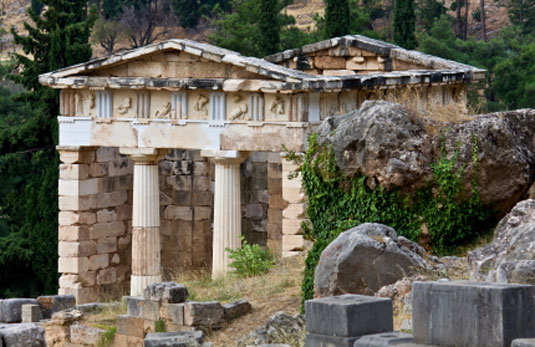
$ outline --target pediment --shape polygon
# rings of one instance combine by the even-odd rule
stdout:
[[[138,48],[115,54],[109,57],[97,59],[40,75],[40,82],[51,85],[62,79],[85,77],[122,77],[129,78],[210,79],[253,79],[272,80],[286,82],[299,82],[310,76],[297,71],[285,68],[258,58],[243,56],[239,53],[224,49],[208,44],[193,41],[177,39],[172,39],[160,43]]]
[[[266,79],[266,77],[246,70],[246,68],[222,62],[216,62],[201,56],[197,56],[183,51],[173,50],[156,53],[126,61],[104,68],[96,69],[88,74],[81,71],[80,75],[106,77],[141,77],[164,78],[197,79]]]

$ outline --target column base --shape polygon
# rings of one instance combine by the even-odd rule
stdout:
[[[131,275],[131,280],[130,278],[131,284],[130,295],[133,296],[142,296],[144,290],[149,284],[161,282],[162,280],[161,275],[149,276],[143,276]]]

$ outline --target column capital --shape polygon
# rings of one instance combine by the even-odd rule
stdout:
[[[244,151],[226,150],[212,150],[210,149],[201,151],[201,156],[212,159],[216,164],[228,165],[235,164],[239,164],[245,160],[248,156],[249,152]]]
[[[167,153],[168,149],[154,148],[120,148],[119,150],[121,154],[130,156],[129,157],[133,160],[135,164],[140,165],[154,165],[158,163],[163,157]]]

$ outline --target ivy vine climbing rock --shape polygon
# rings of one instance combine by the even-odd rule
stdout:
[[[471,195],[474,167],[476,167],[477,187],[482,205],[491,206],[503,217],[518,201],[523,199],[534,181],[535,161],[535,109],[527,109],[484,115],[456,123],[445,123],[418,116],[398,104],[382,101],[365,101],[361,108],[342,116],[329,118],[322,123],[318,130],[318,143],[329,145],[333,150],[338,168],[345,174],[350,176],[359,173],[368,177],[374,177],[379,185],[387,189],[396,187],[409,192],[426,185],[433,177],[431,164],[437,162],[444,153],[448,159],[458,153],[455,169],[463,169],[462,184],[467,196]],[[477,144],[476,153],[473,145]]]
[[[353,293],[372,295],[382,287],[396,282],[402,278],[424,273],[432,268],[425,259],[425,250],[413,242],[397,234],[393,228],[377,223],[365,223],[340,234],[322,253],[316,270],[314,280],[315,296],[320,297]]]

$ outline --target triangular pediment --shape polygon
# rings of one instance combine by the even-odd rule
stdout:
[[[107,67],[96,69],[90,72],[81,72],[79,75],[107,77],[141,77],[164,78],[195,79],[266,79],[266,77],[246,70],[246,68],[222,62],[218,62],[199,56],[182,51],[176,50],[168,50],[132,59]]]
[[[309,77],[301,72],[285,68],[258,58],[246,57],[238,53],[211,45],[188,40],[172,39],[156,44],[130,50],[116,54],[106,58],[101,58],[48,73],[40,75],[40,80],[46,83],[46,79],[55,79],[74,78],[83,76],[108,77],[192,79],[252,79],[273,80],[287,82],[299,82]]]

